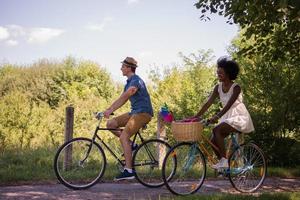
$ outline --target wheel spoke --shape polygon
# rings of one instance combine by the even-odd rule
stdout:
[[[58,151],[55,157],[54,168],[58,179],[66,186],[73,189],[82,189],[90,187],[96,183],[100,179],[104,172],[106,164],[106,160],[103,151],[99,145],[95,143],[92,144],[92,140],[85,138],[76,138],[63,145]]]
[[[230,172],[229,177],[232,184],[236,189],[242,192],[252,192],[258,189],[262,184],[265,178],[266,172],[266,161],[262,152],[256,145],[251,143],[243,145],[238,149],[236,149],[230,157]],[[238,169],[242,169],[242,172],[236,173],[234,169]],[[240,160],[241,162],[237,162]]]
[[[170,148],[170,146],[165,142],[161,140],[157,139],[154,139],[143,142],[136,151],[133,157],[133,166],[136,173],[136,177],[139,182],[144,185],[148,187],[159,187],[163,185],[163,181],[161,177],[161,171],[162,163],[159,162],[159,160],[164,160],[160,157],[164,157],[165,153],[162,152],[167,152]]]
[[[180,143],[172,148],[165,157],[163,167],[163,178],[165,183],[167,187],[172,193],[177,194],[185,195],[190,194],[196,192],[200,188],[203,183],[206,173],[206,167],[204,158],[201,152],[196,144],[188,143]],[[170,178],[169,174],[173,169],[176,169]],[[176,156],[176,161],[174,164],[174,156]]]

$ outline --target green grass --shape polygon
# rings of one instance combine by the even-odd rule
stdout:
[[[268,176],[272,176],[286,178],[291,178],[300,177],[300,165],[299,167],[293,168],[287,168],[273,167],[269,167],[267,170]]]
[[[50,149],[42,148],[44,149],[31,150],[15,151],[7,152],[4,154],[0,154],[0,185],[11,184],[18,182],[45,181],[57,181],[53,167],[53,162],[56,151],[56,149]],[[119,172],[115,161],[109,161],[106,166],[105,175],[104,173],[103,180],[112,180]]]
[[[56,149],[41,148],[36,150],[31,150],[15,151],[7,152],[4,154],[0,154],[0,184],[3,185],[10,184],[18,182],[35,181],[57,181],[53,168],[53,161]],[[285,178],[291,178],[300,177],[300,172],[299,167],[291,168],[280,168],[268,167],[268,177],[273,176]],[[104,176],[101,180],[111,181],[119,172],[115,162],[111,159],[107,164],[106,169]],[[214,171],[207,167],[207,177],[214,177]],[[108,152],[106,152],[106,156],[110,159]],[[160,177],[160,173],[157,173],[157,177]]]
[[[242,195],[224,194],[204,195],[197,195],[183,196],[185,197],[179,196],[167,198],[160,198],[163,200],[199,200],[197,199],[206,200],[299,200],[300,198],[300,192],[295,192],[297,193],[265,193],[258,196],[250,195]]]
[[[0,183],[4,184],[5,183],[13,183],[19,181],[23,181],[46,180],[54,180],[54,173],[52,169],[53,157],[53,150],[45,149],[39,149],[35,151],[28,150],[13,152],[7,152],[4,154],[0,155]]]

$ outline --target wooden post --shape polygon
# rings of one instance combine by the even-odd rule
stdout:
[[[165,141],[166,137],[165,123],[160,114],[161,113],[158,113],[157,122],[157,138]],[[157,150],[158,154],[159,168],[160,169],[162,168],[163,160],[166,154],[166,149],[165,145],[158,145]]]
[[[74,107],[70,105],[66,107],[66,113],[65,130],[65,142],[66,142],[70,141],[73,137],[73,133],[74,115]],[[68,170],[72,161],[72,147],[71,145],[67,147],[65,152],[64,159],[63,168],[64,170]]]

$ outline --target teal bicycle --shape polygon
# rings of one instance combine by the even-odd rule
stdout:
[[[199,128],[197,134],[193,133],[183,139],[177,136],[176,140],[180,142],[169,150],[164,159],[162,169],[162,175],[165,185],[173,194],[180,195],[186,195],[194,193],[198,191],[202,185],[206,177],[207,163],[211,166],[217,162],[213,152],[209,151],[206,144],[214,146],[207,137],[202,134],[203,127],[208,125],[208,123],[194,122]],[[238,141],[239,133],[232,133],[229,141],[227,147],[228,168],[223,168],[218,170],[219,175],[228,178],[234,188],[239,191],[246,193],[253,192],[260,188],[266,177],[267,167],[267,163],[263,152],[255,143],[251,142],[240,144]],[[181,136],[188,133],[186,132],[179,133]],[[173,176],[170,178],[170,173]]]

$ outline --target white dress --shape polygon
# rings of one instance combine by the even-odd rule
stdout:
[[[240,132],[245,133],[249,133],[255,130],[254,129],[253,123],[251,117],[245,106],[243,102],[242,91],[241,92],[236,100],[227,112],[221,117],[220,122],[220,123],[224,122],[228,124]],[[218,91],[221,103],[222,103],[223,107],[225,107],[225,106],[232,95],[233,93],[233,88],[238,84],[234,83],[233,83],[231,87],[227,93],[224,93],[222,89],[222,82],[220,82],[218,87]]]

